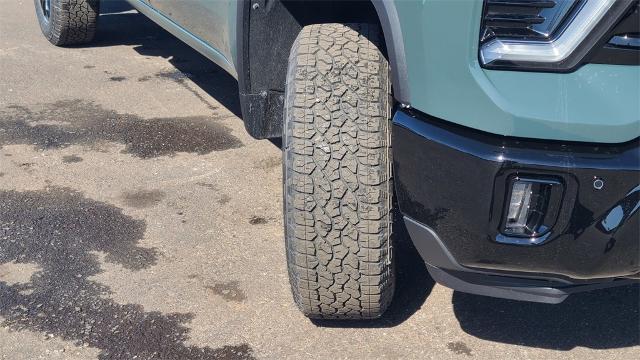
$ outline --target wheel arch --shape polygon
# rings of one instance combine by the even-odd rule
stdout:
[[[240,96],[243,117],[247,131],[255,138],[259,139],[280,137],[282,132],[282,119],[287,61],[291,46],[302,27],[316,23],[341,22],[377,22],[382,29],[386,47],[383,51],[388,58],[390,65],[395,100],[404,104],[410,104],[404,44],[398,13],[394,1],[376,0],[334,0],[330,1],[298,0],[241,0],[237,2],[236,57],[234,61],[237,70]]]

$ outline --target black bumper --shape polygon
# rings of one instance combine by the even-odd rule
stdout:
[[[509,138],[464,128],[409,110],[398,110],[394,116],[393,143],[396,192],[401,212],[408,219],[407,226],[413,241],[427,263],[435,279],[457,289],[469,292],[531,301],[560,302],[571,292],[621,284],[640,278],[640,148],[638,139],[624,144],[612,145],[550,142]],[[555,209],[555,220],[542,242],[508,241],[500,231],[510,179],[515,176],[540,177],[557,179],[562,185],[561,199]]]

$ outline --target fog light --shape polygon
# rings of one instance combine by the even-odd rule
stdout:
[[[509,236],[524,237],[536,237],[545,234],[550,228],[557,216],[558,208],[562,192],[562,187],[561,183],[555,180],[515,177],[511,179],[508,197],[509,201],[507,205],[506,214],[503,224],[502,233]]]
[[[510,202],[505,227],[505,232],[516,234],[524,234],[527,229],[527,219],[530,211],[531,199],[533,194],[532,189],[532,183],[519,180],[513,183]]]

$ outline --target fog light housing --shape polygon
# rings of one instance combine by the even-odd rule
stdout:
[[[501,229],[502,236],[499,236],[498,241],[519,244],[535,244],[544,241],[543,237],[548,234],[557,217],[563,194],[563,185],[559,180],[514,176],[508,183],[508,190]]]

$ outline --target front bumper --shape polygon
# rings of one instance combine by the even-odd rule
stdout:
[[[533,301],[560,302],[571,292],[626,283],[623,279],[640,279],[640,227],[638,211],[640,207],[640,148],[638,139],[620,145],[596,145],[510,138],[480,132],[448,123],[407,109],[397,111],[394,117],[393,142],[396,192],[401,212],[405,217],[409,233],[436,280],[464,291]],[[509,178],[522,175],[552,177],[563,182],[562,200],[557,210],[557,219],[543,242],[520,245],[504,243],[500,228]],[[462,283],[493,289],[491,294]],[[596,189],[594,179],[602,180],[603,188]]]

